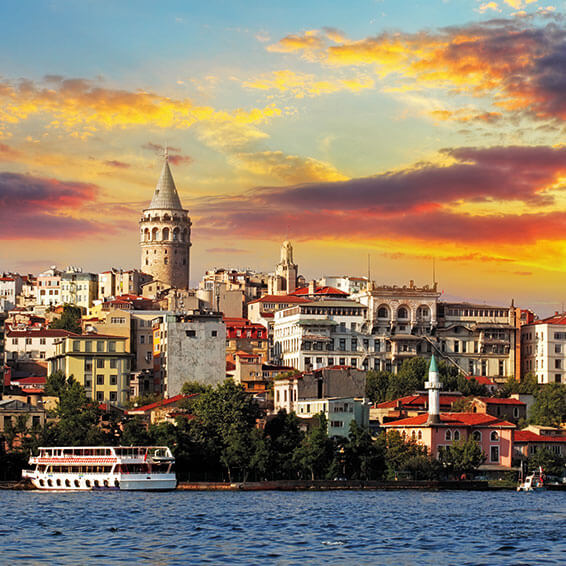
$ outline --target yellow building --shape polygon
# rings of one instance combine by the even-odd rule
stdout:
[[[131,355],[127,351],[125,337],[94,334],[68,337],[55,344],[55,353],[49,360],[49,374],[61,370],[67,377],[72,376],[85,387],[86,392],[89,397],[99,402],[110,402],[123,406],[128,399],[131,364]]]

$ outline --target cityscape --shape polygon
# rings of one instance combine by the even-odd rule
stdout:
[[[0,19],[9,23],[0,38],[0,452],[0,500],[9,512],[0,531],[0,553],[8,563],[37,564],[562,564],[566,547],[558,529],[566,495],[566,314],[564,284],[566,147],[564,143],[566,43],[565,3],[536,0],[356,0],[353,4],[291,1],[279,4],[236,0],[141,2],[32,1],[0,6]]]

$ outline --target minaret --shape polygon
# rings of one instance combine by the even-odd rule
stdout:
[[[428,424],[435,424],[440,422],[440,390],[443,386],[439,381],[437,366],[434,354],[433,354],[430,361],[428,380],[425,384],[425,388],[429,391],[428,412]]]
[[[181,289],[189,289],[191,233],[191,221],[187,211],[182,207],[170,169],[167,152],[165,152],[163,167],[150,204],[143,212],[140,225],[141,270],[153,276],[154,280],[160,281],[165,288],[170,287]]]

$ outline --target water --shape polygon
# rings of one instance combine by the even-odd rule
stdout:
[[[291,493],[275,492],[61,493],[0,491],[0,564],[95,564],[99,565],[132,564],[170,565],[199,564],[291,565],[334,564],[346,565],[367,564],[503,565],[566,564],[566,492],[525,493],[507,492],[303,492]]]

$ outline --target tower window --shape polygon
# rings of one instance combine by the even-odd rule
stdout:
[[[164,264],[168,264],[168,259],[166,256],[164,259]]]

